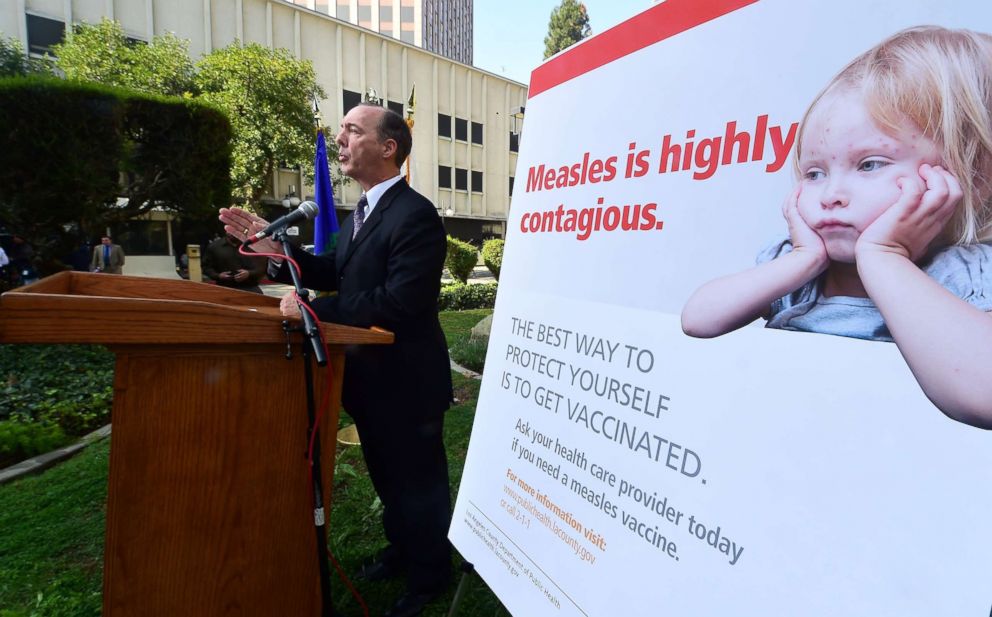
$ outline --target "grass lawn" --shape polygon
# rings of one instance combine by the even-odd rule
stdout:
[[[79,617],[101,614],[103,543],[109,440],[88,447],[82,454],[39,476],[29,477],[0,488],[0,617],[56,616]],[[367,476],[359,447],[338,446],[329,530],[330,548],[349,577],[366,557],[385,545],[379,517],[381,510]],[[445,438],[450,463],[453,500],[459,486],[479,389],[479,382],[453,373],[457,403],[446,415]],[[506,614],[493,594],[478,577],[470,577],[457,616],[480,617]],[[402,591],[402,581],[356,584],[374,617],[382,614]],[[440,315],[450,345],[468,336],[470,329],[491,310],[445,312]],[[361,615],[361,609],[338,579],[333,582],[336,608],[347,615]],[[447,614],[459,576],[455,577],[447,594],[424,612],[426,617],[440,617]],[[456,554],[455,565],[462,561]]]
[[[449,348],[462,341],[468,338],[471,330],[480,320],[492,313],[492,309],[474,309],[472,310],[441,312],[441,323],[444,330]]]

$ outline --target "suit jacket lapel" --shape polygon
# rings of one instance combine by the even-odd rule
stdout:
[[[378,225],[387,210],[391,205],[395,197],[408,188],[406,180],[400,180],[385,192],[365,221],[355,238],[350,238],[351,229],[353,229],[353,221],[348,231],[347,244],[342,247],[345,255],[340,267],[344,267],[356,249],[374,230]]]

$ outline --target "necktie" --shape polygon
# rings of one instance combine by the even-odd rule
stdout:
[[[368,202],[365,194],[362,194],[357,203],[354,215],[353,239],[357,236],[365,220],[365,210],[368,204]]]
[[[105,268],[109,268],[110,263],[110,246],[104,244],[104,264]]]

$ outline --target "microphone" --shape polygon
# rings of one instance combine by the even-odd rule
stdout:
[[[275,220],[262,230],[244,241],[242,246],[248,246],[300,222],[314,218],[318,214],[319,210],[318,204],[312,201],[303,201],[296,210]]]

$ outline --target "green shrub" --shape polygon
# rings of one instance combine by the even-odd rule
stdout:
[[[484,241],[481,253],[484,264],[497,280],[499,279],[504,248],[505,240],[498,238],[492,238]]]
[[[470,337],[455,344],[450,351],[451,359],[460,365],[471,370],[479,373],[483,372],[488,344],[488,338],[472,338]]]
[[[24,423],[16,421],[0,421],[0,469],[33,456],[51,451],[69,441],[62,429],[58,425],[51,423]]]
[[[443,311],[494,308],[498,283],[483,283],[470,285],[457,282],[442,286],[439,301],[439,310]]]
[[[112,391],[106,390],[95,392],[88,392],[83,395],[55,401],[43,408],[40,415],[43,420],[56,423],[66,434],[80,436],[99,428],[110,420],[110,412],[112,404]]]
[[[113,394],[112,386],[114,363],[114,356],[103,347],[86,345],[0,345],[0,420],[15,420],[24,423],[49,423],[58,425],[69,436],[80,436],[105,424],[109,419]]]
[[[478,261],[478,254],[475,248],[469,243],[447,236],[447,253],[445,264],[452,277],[461,282],[466,283]]]

